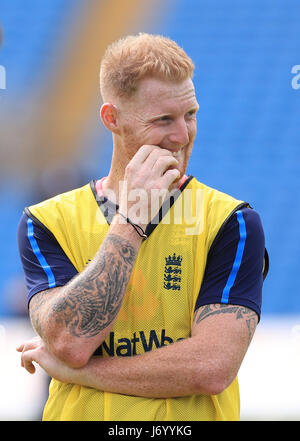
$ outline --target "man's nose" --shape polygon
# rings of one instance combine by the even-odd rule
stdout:
[[[189,143],[189,134],[187,124],[185,120],[183,119],[184,120],[179,120],[175,122],[172,128],[173,129],[170,135],[169,134],[169,139],[172,143],[177,144],[183,147],[184,146]]]

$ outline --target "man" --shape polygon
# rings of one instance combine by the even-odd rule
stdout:
[[[30,318],[38,337],[19,346],[23,366],[31,373],[35,372],[35,361],[53,378],[44,412],[44,420],[237,420],[239,416],[239,396],[237,374],[255,330],[260,314],[263,278],[266,273],[264,235],[259,216],[247,203],[208,187],[185,174],[196,134],[196,116],[198,105],[192,80],[194,68],[192,61],[176,43],[164,37],[145,34],[123,38],[109,47],[103,57],[100,73],[100,86],[104,103],[101,108],[101,119],[113,138],[113,155],[108,176],[76,190],[55,197],[25,210],[19,226],[19,246],[27,283]]]

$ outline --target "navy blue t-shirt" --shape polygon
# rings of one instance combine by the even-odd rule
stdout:
[[[214,241],[209,252],[203,281],[196,304],[196,309],[203,305],[217,303],[225,303],[245,306],[254,310],[260,318],[261,311],[263,278],[267,271],[266,267],[264,276],[262,271],[266,254],[264,234],[260,218],[257,212],[250,208],[243,208],[232,214],[222,227]],[[63,286],[77,274],[77,270],[66,255],[53,235],[38,222],[23,212],[18,229],[18,238],[19,252],[24,270],[29,302],[32,296],[38,292],[54,287]]]

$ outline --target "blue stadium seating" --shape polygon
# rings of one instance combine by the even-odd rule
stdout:
[[[264,287],[263,313],[268,314],[300,314],[300,297],[298,293],[298,283],[300,247],[300,232],[298,221],[300,210],[297,200],[300,189],[300,129],[300,91],[292,88],[292,66],[300,63],[299,47],[300,35],[300,3],[296,0],[229,0],[225,2],[218,0],[169,0],[162,20],[148,29],[171,37],[178,41],[194,59],[196,67],[195,82],[200,109],[198,120],[198,134],[189,171],[205,183],[249,202],[260,214],[265,228],[266,242],[270,257],[270,271]],[[63,23],[71,6],[71,0],[27,1],[28,11],[21,7],[22,0],[11,0],[1,5],[1,21],[5,31],[7,40],[15,44],[5,45],[0,54],[0,64],[5,64],[11,71],[10,79],[16,93],[45,73],[52,52],[59,43],[59,23]],[[12,207],[11,214],[3,213],[0,222],[2,251],[6,261],[1,262],[0,277],[1,281],[19,265],[16,251],[12,247],[15,239],[16,207]],[[3,207],[7,197],[1,193],[0,198]]]
[[[25,3],[21,0],[0,1],[0,22],[4,35],[2,47],[0,51],[0,65],[5,66],[6,74],[6,90],[0,98],[0,105],[9,105],[10,101],[28,99],[28,94],[44,81],[48,70],[53,68],[55,56],[60,47],[68,21],[77,13],[78,0],[29,0]],[[21,268],[16,245],[16,231],[18,222],[24,206],[30,204],[30,195],[21,185],[15,186],[10,178],[7,182],[1,175],[0,180],[0,204],[2,208],[2,214],[0,218],[1,260],[0,273],[0,314],[5,315],[11,313],[7,301],[8,291],[7,293],[8,284],[14,277],[18,277],[21,272]]]
[[[64,37],[64,31],[68,22],[76,11],[79,0],[27,0],[25,4],[22,0],[11,0],[7,1],[2,1],[0,7],[0,22],[2,26],[4,35],[3,46],[0,53],[0,64],[5,66],[7,73],[7,93],[11,98],[20,97],[20,93],[24,94],[33,87],[37,87],[37,82],[47,74],[47,69],[53,68],[51,62],[59,49]]]

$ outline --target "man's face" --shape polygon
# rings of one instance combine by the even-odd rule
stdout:
[[[123,102],[119,110],[120,136],[122,150],[122,154],[126,156],[126,160],[130,160],[141,146],[147,144],[155,145],[172,152],[178,161],[177,167],[180,172],[180,178],[185,174],[196,134],[197,127],[196,118],[196,113],[199,107],[195,95],[194,85],[190,78],[180,83],[176,83],[153,78],[146,78],[140,82],[138,92],[130,99]]]

